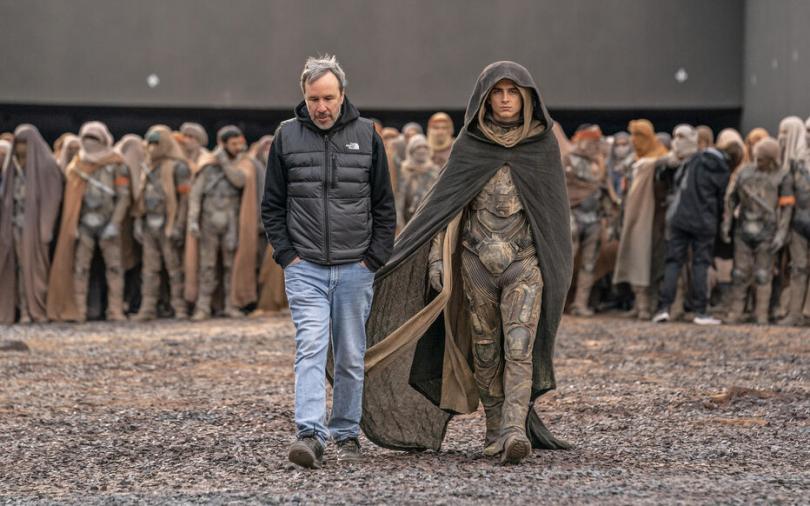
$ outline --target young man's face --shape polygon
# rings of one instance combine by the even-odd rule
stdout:
[[[450,139],[452,135],[452,127],[449,122],[445,121],[439,121],[429,126],[429,130],[433,135],[435,139],[441,143],[443,143]]]
[[[508,123],[517,121],[521,116],[523,106],[522,99],[519,89],[515,83],[508,79],[503,79],[495,84],[489,94],[488,100],[494,119],[499,122]]]
[[[244,136],[238,136],[234,137],[230,137],[225,144],[225,149],[232,158],[237,157],[241,152],[245,151],[246,145],[246,140]]]
[[[344,93],[340,89],[339,81],[332,72],[328,72],[311,83],[305,83],[304,88],[305,103],[308,111],[311,118],[320,129],[327,130],[333,126],[339,117],[342,105],[344,101]]]

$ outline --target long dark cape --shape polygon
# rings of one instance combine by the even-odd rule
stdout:
[[[500,167],[508,163],[531,227],[544,282],[541,316],[533,352],[532,400],[555,387],[553,356],[554,343],[572,273],[572,258],[568,198],[558,144],[551,130],[553,123],[542,101],[538,88],[526,68],[512,62],[499,62],[486,67],[478,79],[466,110],[465,123],[454,145],[449,159],[438,180],[396,242],[392,258],[377,274],[373,307],[367,325],[367,343],[370,350],[426,305],[435,294],[427,284],[427,258],[431,239],[468,205]],[[440,409],[444,348],[444,321],[440,316],[424,335],[367,370],[362,428],[369,439],[380,446],[396,449],[440,448],[449,419],[454,415]],[[477,127],[477,113],[492,87],[504,77],[532,91],[534,99],[534,117],[544,124],[543,132],[506,149],[487,139]],[[534,447],[551,448],[566,447],[546,430],[532,408],[526,428]]]

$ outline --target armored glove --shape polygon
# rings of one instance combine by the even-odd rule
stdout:
[[[772,242],[768,250],[772,253],[776,253],[781,250],[785,243],[785,235],[781,233],[777,233]]]

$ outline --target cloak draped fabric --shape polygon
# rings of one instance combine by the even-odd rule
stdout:
[[[366,376],[362,428],[370,440],[383,447],[398,449],[439,449],[449,420],[454,414],[474,412],[479,402],[472,371],[470,333],[460,273],[458,230],[465,209],[496,171],[508,164],[532,230],[539,263],[544,278],[543,303],[533,353],[532,400],[556,387],[552,358],[555,338],[572,273],[569,207],[559,147],[550,127],[554,126],[533,80],[527,70],[514,62],[498,62],[486,67],[479,77],[468,105],[464,126],[456,139],[450,160],[412,218],[398,237],[391,260],[376,273],[374,301],[367,326]],[[504,77],[527,89],[529,99],[523,102],[534,110],[528,136],[509,149],[491,140],[479,126],[479,113],[491,88]],[[438,294],[432,291],[427,280],[428,256],[433,236],[444,229],[444,289]],[[534,447],[563,448],[568,446],[551,435],[532,408],[527,419],[527,432]]]
[[[637,159],[632,168],[633,175],[631,184],[624,200],[624,216],[613,278],[614,285],[624,282],[639,286],[647,287],[651,285],[654,227],[656,204],[654,189],[656,160],[668,152],[656,137],[652,123],[645,119],[631,121],[628,126]]]
[[[80,318],[75,302],[74,275],[74,256],[79,220],[86,182],[79,174],[79,170],[88,175],[105,165],[125,163],[122,157],[110,147],[103,157],[94,157],[94,163],[83,159],[82,151],[69,165],[66,170],[66,181],[59,234],[49,278],[47,306],[47,314],[49,319],[57,321],[76,321]],[[126,255],[122,250],[122,256]]]
[[[143,189],[141,178],[144,171],[145,161],[145,152],[142,138],[134,134],[125,134],[115,146],[115,151],[122,157],[130,172],[132,202],[136,203],[140,199],[140,195]],[[122,247],[122,266],[126,272],[140,264],[141,258],[140,246],[136,245],[133,234],[134,226],[134,219],[138,216],[136,206],[132,205],[128,216],[123,220],[121,233]]]
[[[250,157],[245,154],[239,157],[234,163],[245,175],[245,184],[242,190],[239,215],[238,243],[232,270],[231,293],[227,295],[232,297],[233,304],[240,308],[256,301],[257,296],[256,283],[257,219],[256,168]],[[186,250],[184,256],[184,269],[185,279],[184,296],[187,301],[196,302],[198,293],[199,255],[199,241],[192,234],[186,233]],[[210,164],[219,164],[219,149],[200,158],[199,170]]]
[[[47,320],[46,301],[50,263],[50,248],[62,198],[63,182],[62,173],[49,147],[35,127],[24,123],[15,130],[15,139],[24,140],[27,144],[25,167],[20,167],[25,177],[25,208],[22,232],[22,252],[20,272],[23,278],[27,308],[32,320],[39,322]],[[2,176],[2,186],[0,190],[0,267],[0,323],[13,324],[17,303],[17,267],[14,249],[12,216],[13,210],[13,192],[16,173],[13,148],[6,155],[6,167]]]

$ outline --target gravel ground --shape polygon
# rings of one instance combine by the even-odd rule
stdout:
[[[685,324],[652,325],[607,316],[590,319],[564,318],[557,343],[558,390],[537,402],[538,410],[554,432],[576,445],[572,451],[538,451],[522,466],[503,467],[482,456],[483,412],[453,419],[442,451],[410,454],[379,449],[364,441],[365,462],[350,467],[337,464],[330,446],[325,469],[312,472],[288,464],[285,452],[293,436],[292,325],[286,318],[191,323],[164,321],[147,324],[104,324],[0,327],[0,409],[0,503],[136,504],[147,503],[414,503],[551,503],[556,504],[807,503],[810,491],[810,330],[747,326],[703,328]]]

